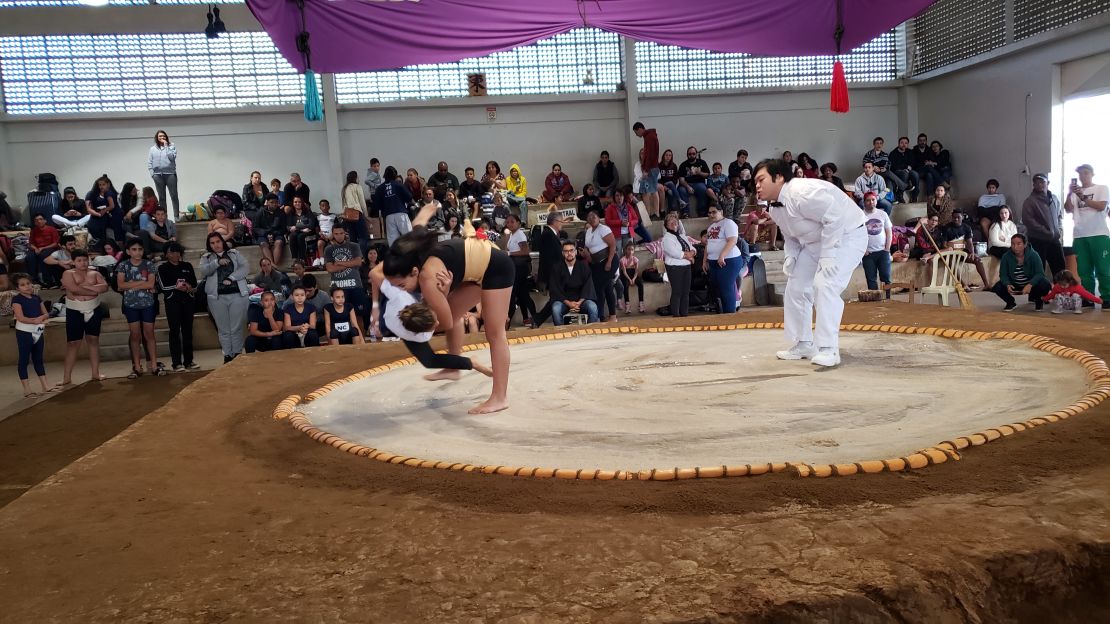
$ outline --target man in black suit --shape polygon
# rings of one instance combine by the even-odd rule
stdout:
[[[561,248],[563,262],[555,264],[551,269],[549,288],[551,312],[555,326],[562,325],[566,314],[586,314],[589,323],[598,322],[598,313],[591,272],[586,264],[577,262],[578,250],[574,242],[564,242]]]
[[[552,266],[560,261],[562,244],[561,233],[562,220],[558,213],[552,212],[547,215],[546,226],[542,228],[539,238],[538,250],[539,254],[538,263],[538,274],[537,283],[547,287]]]

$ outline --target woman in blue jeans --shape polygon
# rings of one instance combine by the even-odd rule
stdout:
[[[730,219],[725,219],[722,212],[715,203],[711,202],[708,211],[708,216],[711,222],[707,230],[707,237],[704,269],[708,272],[711,280],[716,286],[720,302],[720,312],[725,313],[734,313],[737,308],[737,281],[745,265],[743,255],[738,245],[739,231],[737,224]]]

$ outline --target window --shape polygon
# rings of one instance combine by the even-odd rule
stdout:
[[[9,7],[38,7],[61,6],[79,6],[83,3],[79,0],[0,0],[0,8]],[[195,5],[218,4],[242,4],[244,0],[155,0],[153,4],[164,5]],[[109,0],[109,4],[115,6],[125,6],[129,5],[144,6],[152,4],[151,0]]]
[[[238,107],[303,103],[303,77],[279,55],[266,33],[229,33],[213,40],[201,34],[139,34],[0,37],[0,57],[6,112],[13,115]]]
[[[762,57],[739,53],[720,53],[638,41],[635,45],[637,64],[638,88],[644,92],[676,91],[797,86],[831,83],[834,60],[832,56],[783,57]],[[897,29],[884,34],[841,57],[848,81],[859,82],[895,80],[898,76],[897,65],[898,35]]]
[[[1014,0],[1015,23],[1014,28],[1014,39],[1020,40],[1043,32],[1079,21],[1110,10],[1110,4],[1105,0]]]
[[[965,0],[940,0],[914,21],[914,74],[920,74],[997,48],[1005,44],[1005,0],[983,0],[979,2],[969,2]]]
[[[467,74],[486,73],[487,95],[550,94],[615,92],[622,79],[621,43],[618,35],[591,28],[581,28],[525,46],[479,58],[467,59],[454,63],[414,66],[392,71],[340,74],[335,77],[338,104],[348,104],[466,96],[468,91]]]

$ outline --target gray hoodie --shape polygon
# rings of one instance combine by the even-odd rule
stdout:
[[[176,146],[172,143],[165,147],[161,147],[156,145],[150,148],[148,158],[148,171],[151,175],[160,174],[176,174]]]

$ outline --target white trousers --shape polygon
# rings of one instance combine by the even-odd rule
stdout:
[[[812,243],[804,246],[793,268],[793,274],[788,280],[784,296],[784,326],[786,339],[792,345],[798,342],[813,342],[816,348],[839,348],[838,338],[844,305],[841,295],[851,279],[855,268],[860,264],[866,248],[868,238],[865,227],[859,227],[844,233],[837,250],[835,272],[829,279],[816,275],[821,251],[821,243]],[[816,304],[816,330],[814,331],[812,320]]]
[[[58,225],[66,228],[77,227],[85,227],[91,218],[91,215],[86,215],[75,220],[69,219],[59,215],[54,215],[52,218],[53,222]]]

